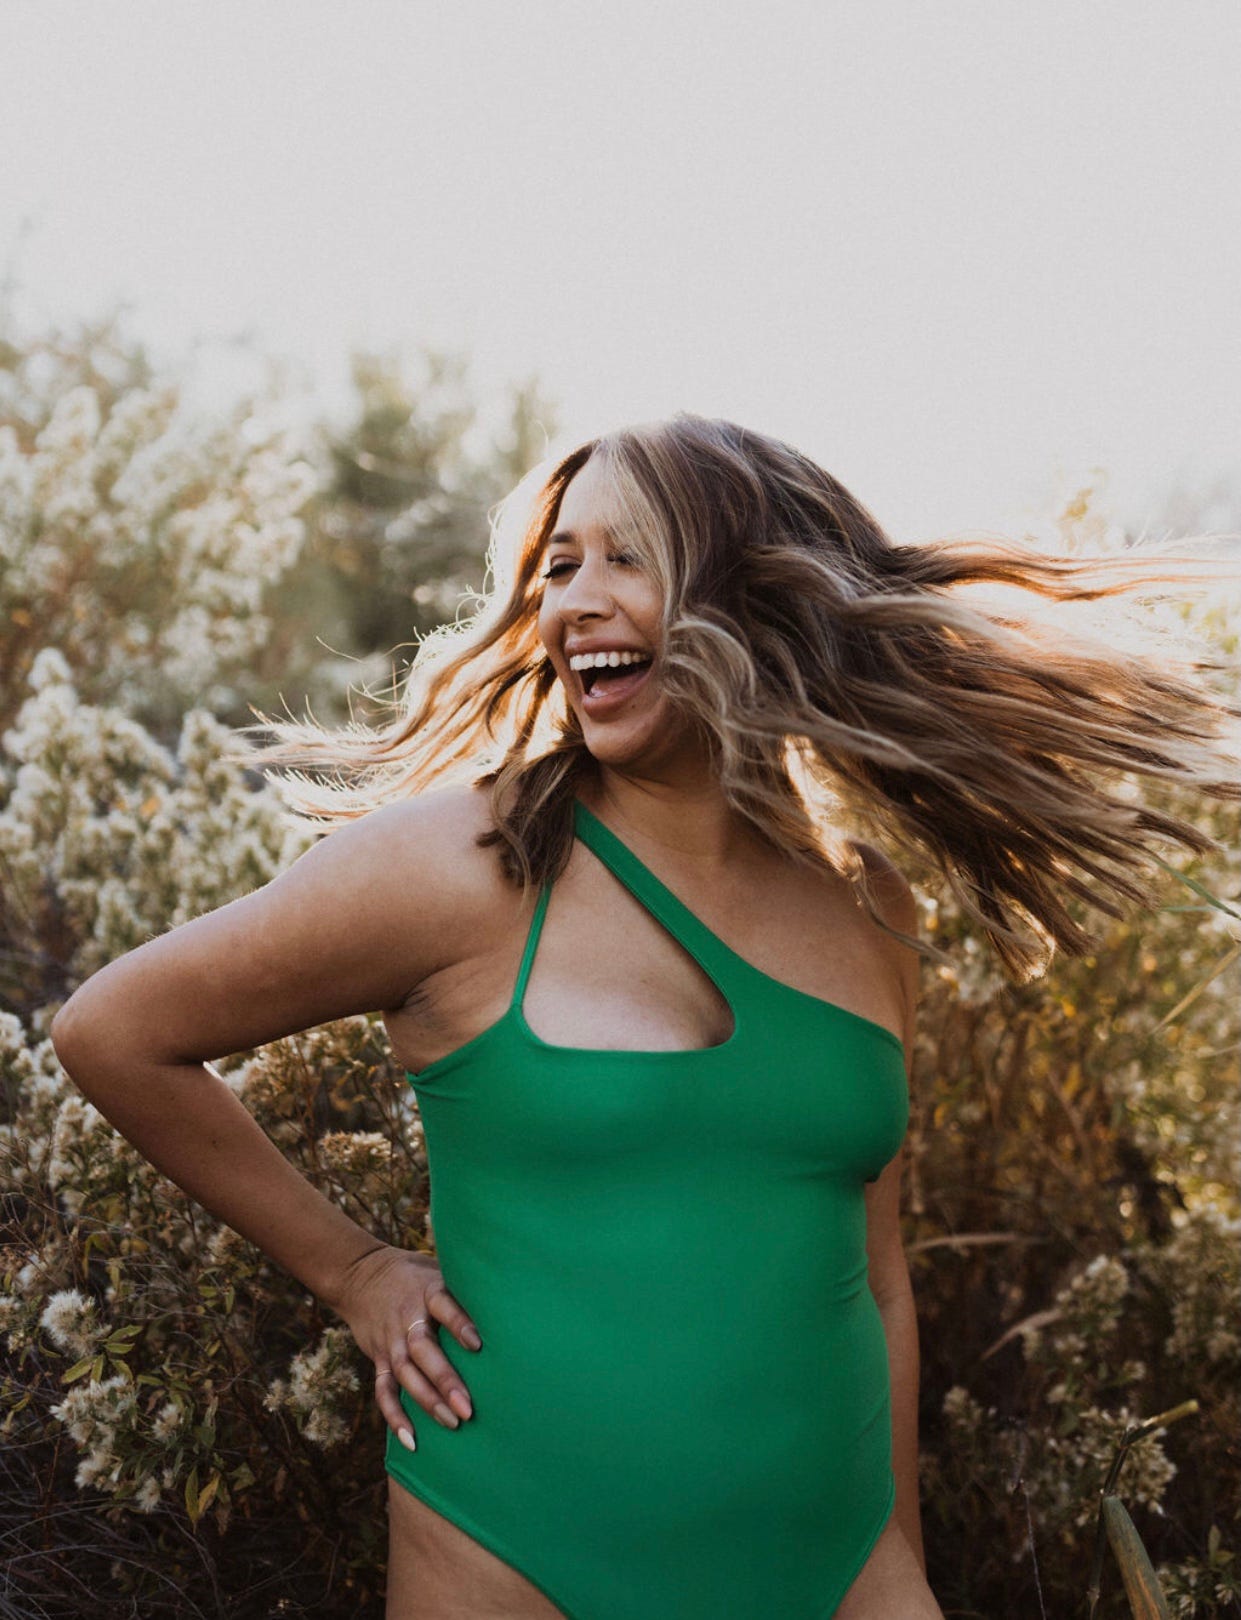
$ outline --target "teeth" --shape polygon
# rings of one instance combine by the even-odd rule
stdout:
[[[632,663],[649,661],[650,655],[634,651],[614,651],[575,655],[569,659],[570,668],[574,671],[582,671],[593,668],[616,667]]]

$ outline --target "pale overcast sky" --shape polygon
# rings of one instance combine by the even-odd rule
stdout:
[[[559,451],[600,427],[691,408],[787,437],[832,470],[903,540],[955,530],[1021,528],[1102,468],[1107,509],[1139,527],[1177,482],[1241,484],[1241,132],[1241,7],[1236,0],[1033,0],[854,0],[780,4],[439,0],[378,3],[0,0],[0,263],[18,283],[17,310],[33,321],[97,314],[118,295],[133,302],[132,328],[169,351],[243,331],[309,369],[328,398],[338,398],[350,345],[435,344],[466,353],[483,412],[493,410],[507,383],[537,374],[560,409]]]

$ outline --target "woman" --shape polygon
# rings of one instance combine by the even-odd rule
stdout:
[[[960,587],[986,581],[1067,603],[1193,576],[1189,563],[1037,557],[1002,545],[897,547],[837,481],[786,444],[687,414],[585,443],[543,479],[515,544],[492,547],[493,593],[476,620],[438,632],[418,651],[406,714],[379,735],[264,720],[279,740],[259,757],[360,769],[360,786],[297,785],[301,808],[338,827],[267,887],[148,943],[89,979],[55,1020],[55,1047],[80,1088],[154,1164],[338,1311],[375,1367],[375,1397],[389,1426],[389,1620],[480,1620],[484,1617],[920,1620],[941,1615],[925,1579],[917,1478],[918,1334],[898,1214],[919,953],[916,903],[896,864],[853,831],[930,851],[1014,977],[1090,944],[1060,890],[1117,915],[1155,833],[1200,852],[1212,842],[1192,826],[1108,792],[1086,774],[1143,773],[1238,797],[1220,733],[1237,714],[1192,679],[1037,623],[964,605]],[[438,1258],[378,1242],[300,1178],[204,1061],[348,1015],[378,1009],[417,1095],[425,1127]]]

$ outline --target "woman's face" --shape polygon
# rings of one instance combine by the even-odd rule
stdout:
[[[651,660],[660,652],[662,605],[655,580],[608,532],[613,497],[600,478],[597,462],[591,460],[573,477],[562,498],[558,520],[539,564],[544,583],[538,621],[540,637],[579,721],[589,752],[603,764],[654,772],[678,759],[686,751],[687,733],[662,696]],[[637,655],[627,670],[624,655],[601,675],[592,667],[591,653]]]

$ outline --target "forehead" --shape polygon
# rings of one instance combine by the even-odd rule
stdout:
[[[611,480],[596,459],[592,457],[570,481],[562,496],[552,541],[567,536],[579,540],[587,538],[596,530],[602,538],[615,538],[622,527],[624,515]]]

